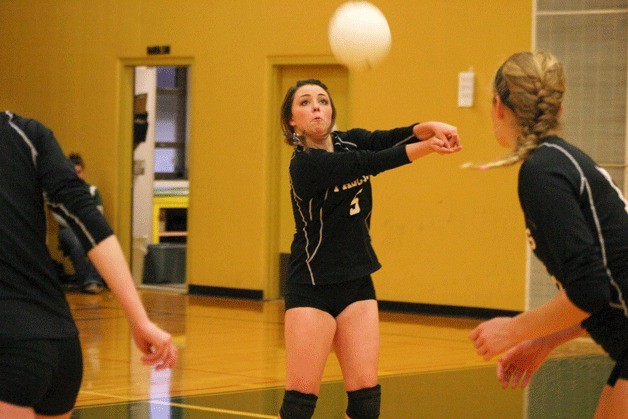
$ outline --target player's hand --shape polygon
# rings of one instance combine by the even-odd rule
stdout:
[[[456,127],[442,122],[432,121],[418,124],[413,127],[413,132],[416,137],[422,141],[428,141],[432,150],[440,154],[449,154],[460,151],[462,148]]]
[[[449,146],[447,141],[442,140],[437,137],[432,137],[427,140],[422,141],[428,143],[431,150],[432,151],[438,154],[452,154],[460,149],[455,149]]]
[[[482,323],[478,326],[470,333],[469,337],[473,342],[475,348],[478,355],[482,356],[485,360],[489,360],[493,357],[509,349],[518,343],[515,337],[511,326],[512,318],[508,317],[497,317],[493,319]]]
[[[497,377],[504,389],[510,385],[514,390],[518,386],[523,389],[527,386],[536,372],[548,356],[554,347],[547,344],[543,338],[538,338],[525,341],[507,351],[503,356],[498,359],[497,372]]]
[[[135,341],[138,347],[144,354],[141,361],[146,365],[157,365],[156,369],[160,369],[171,368],[175,366],[178,359],[178,348],[173,344],[171,335],[154,324],[149,321],[141,325],[132,326],[132,330]]]

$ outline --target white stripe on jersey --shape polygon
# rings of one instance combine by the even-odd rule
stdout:
[[[357,149],[358,148],[357,144],[347,141],[342,140],[339,136],[336,136],[337,143],[338,143],[341,145],[347,144],[352,146]]]
[[[62,211],[65,215],[73,220],[80,227],[84,234],[87,238],[92,246],[92,247],[96,245],[96,242],[94,238],[90,233],[86,227],[78,217],[70,212],[63,204],[57,203],[52,202],[47,199],[47,196],[44,192],[44,196],[47,202],[51,207],[56,208]]]
[[[601,228],[592,193],[591,187],[582,169],[576,160],[567,150],[560,146],[549,143],[542,143],[539,147],[549,147],[557,149],[565,155],[573,164],[578,171],[581,179],[580,194],[582,194],[584,189],[586,190],[590,208],[595,224],[602,254],[603,264],[611,285],[617,290],[619,303],[620,304],[610,303],[611,307],[622,309],[626,317],[628,317],[628,308],[624,300],[622,292],[618,284],[614,279],[608,266],[605,243]],[[608,181],[610,179],[605,177]]]
[[[622,193],[620,189],[613,183],[612,179],[607,171],[601,167],[596,166],[596,169],[602,174],[617,193],[619,198],[624,204],[624,208],[628,214],[628,201],[624,198]]]
[[[306,260],[306,264],[308,268],[313,286],[315,283],[313,274],[310,266],[308,262],[309,258],[309,239],[307,233],[307,222],[303,214],[303,212],[299,203],[303,200],[299,197],[294,189],[291,175],[289,175],[290,179],[290,184],[291,192],[301,218],[304,225],[303,230],[306,241],[305,251],[307,256]]]
[[[14,115],[10,111],[5,111],[5,113],[9,118],[8,122],[13,129],[20,135],[31,151],[31,155],[34,166],[37,167],[36,158],[37,160],[38,153],[36,149],[30,140],[26,135],[12,120]]]
[[[321,205],[319,215],[320,226],[319,233],[319,241],[313,253],[307,261],[308,263],[312,261],[314,257],[315,257],[322,242],[323,230],[323,218],[322,203]],[[329,189],[327,189],[325,195],[323,202],[324,203],[328,197]],[[310,201],[310,207],[313,200],[312,198]]]
[[[399,146],[404,144],[411,140],[411,139],[416,138],[414,134],[412,134],[407,137],[394,144],[393,147]],[[347,144],[351,145],[357,149],[358,148],[357,144],[347,141],[341,140],[340,136],[335,135],[337,136],[334,137],[336,141],[342,145]]]
[[[395,144],[394,146],[399,146],[404,144],[413,138],[415,138],[415,136],[416,135],[412,134],[411,135],[400,141]]]
[[[81,229],[90,242],[92,246],[96,246],[96,242],[94,238],[89,232],[86,227],[81,221],[78,217],[68,211],[66,207],[62,204],[51,202],[48,198],[46,193],[43,193],[44,199],[51,207],[60,209],[65,215],[74,220]],[[8,111],[4,112],[9,116],[9,124],[21,137],[30,149],[31,151],[31,155],[33,160],[33,164],[37,167],[36,161],[38,154],[36,149],[31,141],[25,133],[16,125],[12,122],[13,114]]]
[[[306,241],[305,252],[306,250],[306,260],[305,260],[311,279],[312,285],[316,285],[316,283],[310,263],[316,255],[319,248],[322,242],[323,228],[323,220],[322,203],[319,213],[320,228],[319,233],[319,239],[313,253],[310,256],[309,247],[309,242],[310,242],[307,230],[307,222],[300,204],[303,200],[299,197],[294,188],[291,175],[290,178],[290,185],[292,194],[303,223],[303,231]],[[312,206],[313,198],[311,198],[308,203],[309,213],[309,219],[313,222]],[[325,202],[328,196],[329,190],[327,188],[323,202]],[[292,157],[294,159],[294,153]]]

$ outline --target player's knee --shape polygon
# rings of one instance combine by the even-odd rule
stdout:
[[[292,390],[286,390],[280,412],[281,419],[310,419],[313,415],[318,397],[313,394],[306,394]]]
[[[379,384],[374,387],[362,389],[354,391],[348,391],[348,406],[346,412],[347,416],[352,419],[374,419],[379,417],[381,401],[381,387]]]

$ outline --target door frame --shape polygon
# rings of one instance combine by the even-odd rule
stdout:
[[[118,193],[118,201],[117,216],[114,222],[114,229],[120,242],[124,254],[130,264],[132,253],[132,192],[133,176],[132,172],[133,158],[133,127],[134,69],[138,66],[188,66],[191,70],[195,60],[191,57],[141,57],[139,58],[119,58],[118,63],[118,72],[119,76],[118,91],[118,156],[119,160],[118,169],[118,182],[116,189]],[[141,278],[134,278],[135,285],[141,285]],[[188,88],[192,93],[192,77],[190,77]],[[192,132],[190,128],[190,144],[192,144]]]
[[[268,168],[267,184],[266,217],[266,244],[265,248],[266,272],[266,279],[264,289],[264,299],[270,300],[279,298],[279,234],[280,224],[277,216],[280,206],[279,200],[280,194],[280,147],[286,147],[277,135],[281,130],[279,118],[279,105],[283,97],[278,90],[281,82],[280,77],[281,67],[293,66],[340,65],[331,54],[330,56],[289,56],[269,57],[267,71],[268,100],[267,125],[267,159],[266,163]],[[353,74],[349,70],[347,82],[350,89]]]

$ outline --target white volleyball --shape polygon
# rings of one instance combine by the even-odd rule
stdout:
[[[330,20],[328,33],[330,46],[333,54],[339,62],[352,69],[359,70],[368,70],[380,63],[389,53],[391,45],[391,33],[387,20],[381,11],[371,3],[364,1],[350,1],[339,6]]]

